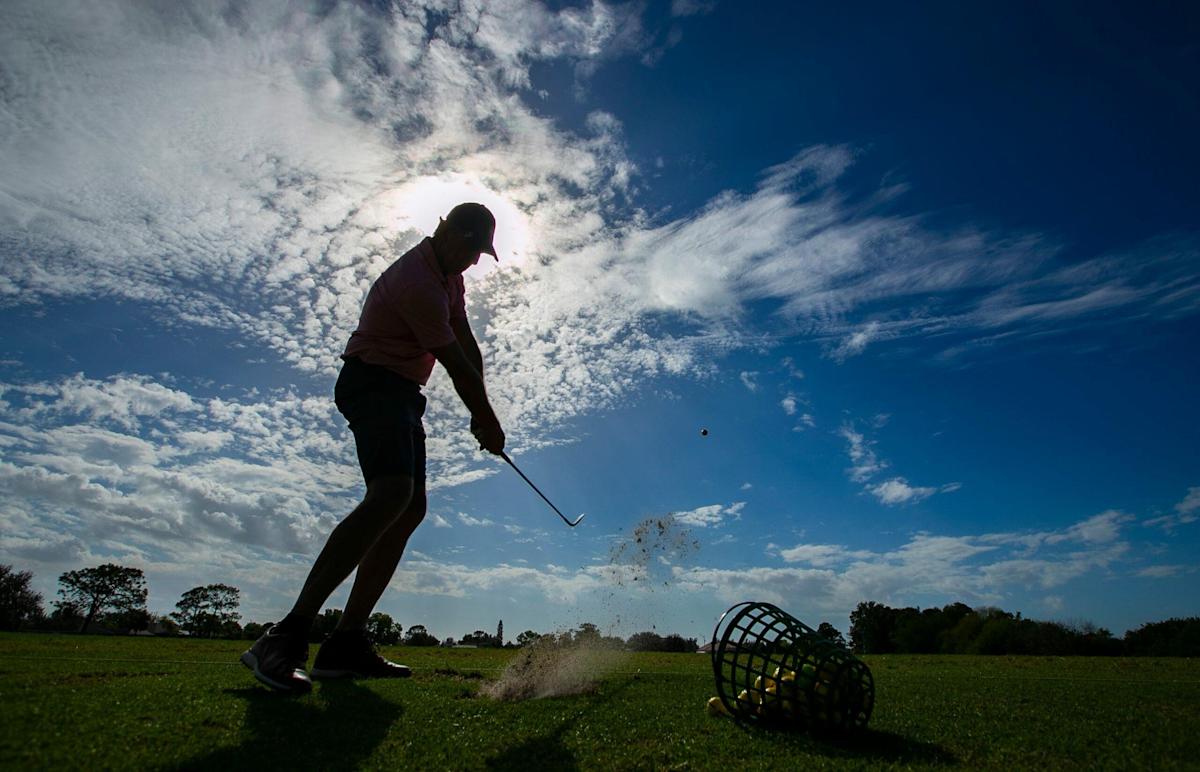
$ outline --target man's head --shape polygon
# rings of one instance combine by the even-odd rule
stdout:
[[[444,272],[448,274],[460,273],[476,263],[484,252],[499,260],[492,242],[496,225],[494,216],[484,205],[476,203],[463,203],[454,207],[445,218],[440,220],[434,235],[435,251]]]

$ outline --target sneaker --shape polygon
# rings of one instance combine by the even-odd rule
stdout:
[[[241,655],[240,662],[253,671],[254,676],[265,685],[276,691],[303,694],[312,691],[312,682],[304,669],[308,658],[308,645],[305,637],[281,630],[277,626],[271,628],[258,639],[252,647]]]
[[[411,676],[410,668],[390,661],[380,655],[362,631],[339,631],[330,635],[320,647],[312,671],[312,677],[327,679],[338,678],[402,678]]]

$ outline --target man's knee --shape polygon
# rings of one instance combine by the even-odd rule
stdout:
[[[418,490],[413,493],[408,506],[403,514],[405,520],[412,523],[414,528],[422,522],[426,514],[427,506],[426,494],[424,490]]]
[[[413,482],[410,477],[402,475],[388,475],[375,478],[368,484],[363,503],[388,515],[394,517],[406,511],[413,503]]]

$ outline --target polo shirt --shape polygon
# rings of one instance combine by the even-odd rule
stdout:
[[[466,319],[464,282],[461,274],[444,276],[437,262],[431,239],[427,237],[389,266],[374,282],[366,297],[357,328],[351,335],[341,359],[357,357],[365,362],[385,367],[407,379],[423,385],[427,383],[436,360],[429,350],[454,342],[456,337],[450,324],[450,319]]]

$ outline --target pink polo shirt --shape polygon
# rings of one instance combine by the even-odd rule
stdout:
[[[386,269],[373,284],[366,298],[357,328],[351,336],[342,358],[356,356],[368,363],[384,366],[405,378],[423,385],[427,383],[436,361],[429,351],[455,341],[456,337],[450,325],[450,319],[466,319],[464,282],[461,274],[446,276],[440,271],[430,238],[425,238]]]

